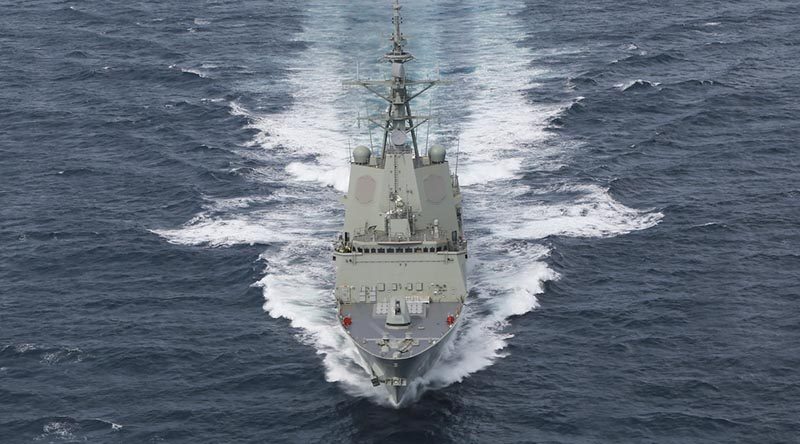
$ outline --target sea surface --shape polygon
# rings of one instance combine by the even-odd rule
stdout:
[[[422,390],[398,409],[372,386],[335,319],[331,244],[344,219],[338,199],[347,188],[348,148],[381,137],[357,118],[379,110],[379,101],[341,83],[348,78],[386,76],[380,56],[388,48],[390,1],[166,0],[1,0],[0,22],[0,443],[186,443],[800,443],[800,3],[794,0],[718,1],[403,0],[404,26],[415,61],[407,67],[411,76],[448,81],[416,102],[416,112],[438,116],[419,135],[458,154],[470,251],[470,304],[454,347],[423,380]]]

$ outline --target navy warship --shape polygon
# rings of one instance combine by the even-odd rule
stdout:
[[[357,348],[366,366],[366,376],[375,386],[384,385],[393,404],[400,405],[413,383],[435,365],[449,341],[455,337],[467,293],[466,276],[467,244],[462,227],[461,196],[457,174],[451,173],[444,146],[434,145],[421,154],[417,129],[432,117],[412,114],[411,101],[437,84],[440,80],[416,79],[406,74],[405,64],[415,59],[404,47],[406,41],[401,31],[401,5],[393,0],[391,50],[382,57],[391,67],[391,77],[384,80],[354,80],[343,83],[362,87],[389,103],[385,113],[363,117],[383,132],[382,142],[371,147],[357,146],[352,150],[348,193],[341,198],[345,211],[344,227],[334,244],[333,258],[336,271],[335,296],[340,324]]]

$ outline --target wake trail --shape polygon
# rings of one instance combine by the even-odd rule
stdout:
[[[466,230],[470,245],[469,280],[471,295],[465,308],[463,325],[439,364],[412,384],[410,403],[427,391],[458,382],[502,359],[511,336],[506,329],[511,319],[534,310],[547,282],[560,278],[546,263],[550,250],[538,240],[551,236],[606,237],[651,227],[660,221],[662,214],[631,209],[614,200],[603,187],[575,182],[555,185],[546,190],[532,189],[520,179],[529,168],[554,169],[568,162],[575,149],[569,141],[556,141],[545,129],[551,118],[564,111],[571,103],[532,104],[525,95],[541,75],[554,75],[529,67],[536,54],[518,44],[526,29],[513,14],[522,4],[498,6],[468,1],[480,13],[457,18],[443,10],[444,6],[418,0],[405,2],[408,11],[416,11],[413,18],[406,17],[407,32],[428,45],[415,52],[415,39],[410,48],[417,58],[447,61],[444,70],[470,69],[469,80],[460,79],[436,92],[434,113],[444,116],[435,136],[431,130],[431,143],[446,144],[452,166],[456,144],[460,145],[459,175],[462,186]],[[247,128],[257,130],[249,146],[260,148],[265,166],[252,174],[252,180],[280,183],[284,191],[270,196],[245,196],[239,199],[210,199],[202,212],[178,229],[152,230],[171,242],[212,247],[258,243],[271,245],[261,258],[265,266],[263,279],[254,284],[263,290],[265,310],[272,318],[286,318],[296,330],[298,340],[315,348],[322,357],[327,381],[338,383],[349,395],[367,397],[382,405],[390,405],[382,387],[372,388],[365,365],[337,321],[333,289],[334,271],[330,259],[331,243],[344,218],[338,200],[349,182],[348,143],[369,145],[368,134],[352,123],[365,95],[344,94],[340,82],[352,75],[352,54],[380,55],[380,49],[360,43],[359,35],[343,32],[354,17],[361,18],[362,36],[384,33],[389,14],[363,17],[375,9],[358,3],[341,10],[319,2],[310,4],[306,27],[300,38],[309,48],[293,60],[286,60],[291,74],[286,84],[294,96],[293,107],[282,114],[260,114],[237,102],[230,103],[230,113],[248,119]],[[468,27],[472,32],[461,34],[458,27]],[[241,155],[254,156],[252,148]]]

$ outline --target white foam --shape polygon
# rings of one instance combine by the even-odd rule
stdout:
[[[326,186],[330,186],[341,192],[346,192],[349,182],[349,168],[346,166],[330,166],[310,165],[306,163],[298,162],[292,162],[286,167],[286,171],[292,175],[296,180],[308,182],[316,182]]]
[[[492,160],[487,164],[481,165],[481,163],[473,160],[462,167],[460,166],[458,171],[459,179],[459,183],[464,186],[467,186],[502,180],[513,179],[519,178],[519,173],[522,162],[522,158],[506,158],[508,159]]]
[[[270,151],[282,150],[288,151],[290,161],[284,169],[294,179],[306,182],[317,182],[325,186],[332,186],[341,191],[346,191],[347,183],[348,159],[347,149],[348,143],[347,136],[342,134],[338,118],[332,115],[326,108],[299,110],[294,109],[287,114],[281,114],[276,116],[262,115],[252,112],[235,102],[230,102],[230,108],[233,115],[246,117],[250,123],[248,127],[258,131],[250,145],[260,146]]]
[[[500,8],[473,1],[481,10],[472,20],[467,62],[477,64],[469,79],[441,89],[433,113],[445,116],[443,126],[451,133],[438,135],[433,125],[430,142],[446,144],[453,167],[456,135],[460,138],[459,175],[463,189],[468,233],[490,233],[470,238],[470,285],[478,296],[469,299],[462,318],[463,324],[438,366],[411,384],[409,403],[429,389],[440,388],[459,381],[501,359],[511,337],[505,330],[512,318],[535,310],[546,282],[560,278],[545,262],[550,250],[534,241],[547,236],[610,236],[656,225],[662,214],[631,209],[615,201],[604,188],[595,185],[563,184],[548,190],[533,190],[517,182],[527,168],[554,169],[569,162],[575,144],[567,140],[555,140],[545,129],[551,119],[573,103],[533,104],[526,95],[547,72],[530,67],[537,57],[581,51],[573,48],[540,49],[535,53],[516,44],[526,31],[512,12],[525,6],[521,3]],[[337,322],[332,290],[334,277],[328,241],[341,224],[342,214],[335,197],[346,189],[348,177],[347,146],[368,143],[363,131],[350,124],[364,96],[345,96],[339,83],[350,71],[350,60],[338,48],[364,49],[361,39],[340,31],[349,25],[344,16],[349,10],[323,2],[311,2],[306,29],[300,37],[309,48],[293,60],[283,60],[292,74],[281,85],[244,83],[239,86],[255,95],[267,88],[288,88],[294,100],[291,109],[278,114],[263,113],[232,101],[229,113],[247,119],[247,127],[257,132],[241,156],[269,161],[251,179],[280,183],[284,190],[280,196],[208,199],[202,213],[178,229],[152,230],[171,242],[194,245],[221,246],[258,243],[274,244],[261,258],[265,264],[264,277],[255,284],[263,290],[265,312],[274,318],[286,318],[296,330],[298,340],[310,345],[323,355],[326,379],[340,385],[348,394],[370,398],[383,406],[389,403],[384,387],[372,388],[364,362]],[[462,34],[446,32],[461,23],[447,23],[430,30],[423,17],[442,17],[440,4],[419,1],[416,28],[409,33],[438,33],[443,45],[433,50],[443,62],[463,49]],[[366,20],[361,35],[380,28],[380,16]],[[329,39],[330,35],[343,35],[347,44]],[[354,5],[360,18],[371,10]],[[420,59],[427,55],[411,48]]]
[[[659,82],[653,82],[641,79],[635,79],[637,80],[632,80],[624,83],[620,83],[613,85],[617,88],[623,91],[628,90],[634,87],[656,87],[662,84]]]
[[[187,73],[195,75],[202,78],[206,78],[208,77],[208,73],[199,69],[195,68],[180,67],[176,65],[169,65],[170,70],[171,69],[177,69],[184,73]]]
[[[154,229],[148,230],[175,244],[190,245],[204,245],[214,247],[224,247],[236,245],[273,244],[280,244],[317,238],[325,243],[335,230],[335,223],[332,214],[336,212],[334,201],[328,197],[324,205],[319,204],[320,196],[305,194],[301,188],[290,192],[285,191],[264,196],[254,196],[216,199],[205,196],[204,211],[192,218],[181,227],[173,229]]]
[[[463,381],[466,377],[487,367],[506,355],[503,351],[514,336],[504,331],[511,317],[525,314],[539,306],[536,295],[544,292],[544,282],[559,279],[558,274],[548,267],[543,260],[548,255],[548,250],[542,246],[520,247],[508,253],[507,260],[481,264],[472,274],[475,286],[481,288],[481,297],[476,301],[470,301],[464,313],[464,325],[456,339],[445,352],[440,364],[414,383],[409,402],[413,402],[427,390],[441,388],[454,383]]]
[[[196,68],[180,68],[181,71],[185,73],[190,73],[202,78],[206,78],[208,77],[208,73],[204,71],[200,70]]]
[[[115,423],[112,421],[107,420],[100,418],[92,418],[93,421],[98,421],[104,424],[109,426],[111,430],[115,432],[120,430],[123,429],[123,425]]]
[[[83,361],[84,357],[84,352],[79,348],[65,348],[50,352],[44,353],[42,356],[41,362],[49,365],[54,365],[66,362],[78,363]]]
[[[29,343],[22,343],[14,345],[14,348],[17,353],[24,353],[29,351],[33,351],[38,349],[36,345]]]
[[[290,321],[291,326],[297,329],[297,336],[300,341],[313,347],[324,356],[323,360],[326,370],[326,381],[340,384],[347,392],[354,396],[369,397],[380,404],[389,405],[389,401],[383,388],[374,388],[364,376],[366,366],[352,342],[338,325],[334,299],[330,292],[330,286],[326,284],[334,272],[329,262],[319,263],[314,260],[321,254],[328,256],[327,245],[317,239],[288,244],[278,252],[262,255],[261,259],[267,263],[264,277],[254,285],[262,288],[265,300],[263,308],[272,318],[284,318]]]
[[[78,427],[74,422],[58,421],[53,421],[45,424],[42,430],[43,434],[37,437],[36,440],[40,440],[54,437],[65,440],[71,440],[75,438],[74,434]]]
[[[254,218],[227,219],[211,218],[204,215],[198,215],[179,229],[155,229],[150,231],[163,237],[170,243],[189,245],[206,245],[214,247],[229,246],[240,244],[267,244],[292,241],[299,235],[305,235],[309,233],[285,231],[289,227],[285,227],[276,220],[258,220]],[[289,216],[283,215],[284,218]]]
[[[569,193],[572,197],[568,200],[552,203],[540,201],[531,201],[522,203],[516,216],[494,225],[494,229],[506,237],[520,239],[541,239],[545,237],[555,235],[581,237],[605,237],[623,234],[652,227],[659,223],[663,216],[661,212],[632,209],[613,199],[606,188],[595,185],[565,185],[552,190],[559,193]]]

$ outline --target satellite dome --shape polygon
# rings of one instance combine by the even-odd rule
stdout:
[[[371,156],[371,152],[369,148],[365,146],[358,146],[353,150],[353,155],[354,163],[359,164],[368,164]]]
[[[434,163],[443,163],[445,160],[446,152],[445,148],[440,145],[433,145],[429,150],[428,154],[431,162]]]

